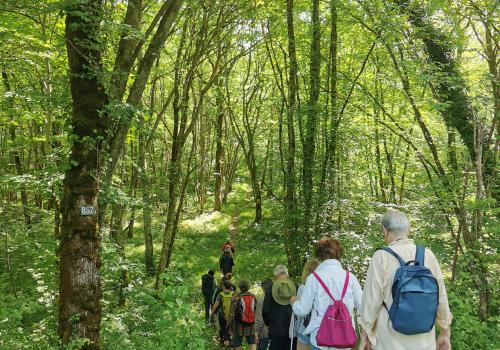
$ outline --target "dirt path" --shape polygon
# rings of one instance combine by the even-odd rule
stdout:
[[[237,225],[240,213],[238,209],[235,209],[232,214],[231,221],[231,222],[229,226],[229,237],[231,241],[231,242],[235,242],[236,240]]]

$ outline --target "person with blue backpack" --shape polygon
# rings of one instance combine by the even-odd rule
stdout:
[[[450,340],[452,315],[449,308],[444,280],[438,261],[431,250],[421,245],[416,245],[408,236],[410,229],[409,221],[404,213],[391,209],[382,217],[382,233],[388,246],[377,250],[371,259],[363,291],[359,322],[362,328],[359,350],[451,350]],[[435,323],[439,328],[439,337],[435,336]]]

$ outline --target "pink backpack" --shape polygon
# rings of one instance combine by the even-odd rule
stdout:
[[[340,300],[335,300],[328,288],[319,276],[314,271],[313,273],[316,278],[323,288],[333,301],[333,305],[329,305],[323,317],[316,339],[318,346],[325,346],[339,348],[351,348],[355,347],[357,343],[357,339],[355,331],[353,327],[351,317],[349,311],[343,301],[349,282],[349,272],[347,270],[341,298]]]

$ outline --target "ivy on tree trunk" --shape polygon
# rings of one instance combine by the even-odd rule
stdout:
[[[97,225],[99,180],[101,173],[100,153],[110,124],[105,108],[108,103],[108,97],[99,78],[102,70],[99,37],[100,22],[102,15],[102,3],[98,0],[73,2],[67,10],[65,35],[70,73],[70,84],[72,99],[72,142],[69,168],[65,173],[63,184],[63,195],[61,203],[62,220],[59,250],[59,321],[58,330],[63,343],[67,343],[74,337],[87,338],[88,342],[82,349],[99,349],[100,324],[102,307],[100,303],[101,293],[100,269],[101,263],[99,252],[100,239]],[[90,206],[96,209],[84,213],[82,207]]]

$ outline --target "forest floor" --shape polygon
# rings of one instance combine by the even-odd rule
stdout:
[[[190,215],[180,223],[170,268],[172,272],[178,271],[184,282],[192,292],[191,297],[192,306],[201,320],[204,319],[203,300],[201,293],[201,276],[211,269],[219,272],[218,265],[220,254],[220,247],[228,237],[235,242],[236,249],[233,279],[235,283],[241,278],[248,278],[252,284],[252,291],[256,294],[261,293],[260,283],[263,279],[272,277],[272,268],[279,263],[285,264],[284,242],[280,241],[279,236],[281,222],[279,214],[280,207],[279,203],[269,200],[264,207],[264,223],[259,225],[254,224],[254,202],[252,198],[251,191],[246,185],[238,185],[228,197],[228,201],[221,212],[209,212],[196,215]],[[127,247],[127,259],[139,263],[143,260],[144,246],[142,239],[142,227],[138,222],[135,232],[134,237]],[[207,326],[203,331],[207,340],[205,349],[218,349],[215,328]],[[157,258],[161,247],[159,238],[155,236],[155,242],[154,253]],[[220,281],[220,273],[215,275]],[[146,283],[153,283],[152,278]]]
[[[133,237],[126,240],[124,259],[115,243],[105,231],[101,243],[101,255],[103,263],[101,269],[102,291],[102,321],[101,334],[103,350],[152,350],[156,349],[209,350],[218,350],[215,329],[204,324],[203,298],[201,294],[201,276],[211,269],[218,271],[221,244],[229,237],[236,242],[234,278],[235,284],[241,278],[247,278],[253,283],[252,290],[256,294],[260,293],[260,281],[271,276],[273,267],[278,263],[286,263],[284,243],[279,237],[281,222],[280,216],[281,208],[280,203],[271,199],[266,199],[263,212],[264,220],[261,225],[254,225],[254,203],[251,190],[247,185],[237,183],[221,212],[208,212],[200,214],[190,210],[196,206],[187,202],[184,218],[180,223],[171,263],[164,276],[166,281],[165,286],[160,292],[154,289],[155,276],[147,275],[144,264],[144,242],[142,222],[136,221]],[[37,225],[28,234],[18,222],[13,210],[8,223],[11,228],[2,245],[7,253],[0,256],[0,350],[51,350],[58,348],[57,325],[57,242],[53,236],[53,220],[49,212],[40,211]],[[164,226],[164,216],[156,214],[153,221],[154,251],[155,265],[160,252]],[[120,289],[120,282],[123,269],[129,270],[130,282],[126,288]],[[126,299],[125,305],[118,305],[120,291]],[[207,202],[207,209],[213,204]],[[16,240],[10,237],[23,237]]]
[[[221,212],[195,213],[193,203],[187,203],[175,244],[171,265],[165,273],[165,286],[159,293],[154,287],[155,276],[146,274],[144,263],[144,239],[141,221],[136,223],[133,237],[127,240],[124,260],[114,241],[105,233],[101,242],[103,306],[101,334],[103,350],[155,350],[159,349],[178,350],[218,350],[215,329],[205,324],[201,288],[201,276],[211,269],[218,270],[221,244],[229,237],[236,243],[234,282],[247,277],[252,283],[252,292],[260,294],[260,281],[271,277],[275,264],[286,264],[285,241],[279,237],[282,230],[282,208],[277,200],[266,198],[263,207],[263,222],[259,225],[254,224],[254,203],[251,190],[247,185],[237,184]],[[37,224],[28,233],[18,221],[22,211],[11,208],[12,213],[5,222],[9,228],[8,234],[2,237],[3,254],[0,254],[0,350],[52,350],[58,348],[57,323],[58,268],[56,252],[58,243],[53,236],[53,220],[50,212],[40,211]],[[372,218],[372,206],[358,207],[353,215],[357,221],[345,220],[345,229],[337,234],[345,244],[345,263],[362,281],[371,250],[382,244],[377,221]],[[465,344],[454,348],[459,350],[473,348],[466,346],[471,339],[478,339],[477,344],[489,344],[498,337],[489,323],[481,323],[477,320],[473,300],[476,295],[461,284],[448,283],[448,295],[454,316],[454,344]],[[165,217],[156,213],[153,224],[155,262],[159,257]],[[436,240],[426,240],[426,244],[437,254],[446,275],[449,275],[451,258]],[[130,284],[123,291],[126,301],[125,305],[118,305],[122,269],[129,270]],[[424,222],[415,221],[417,240],[426,227]],[[434,230],[434,235],[442,234],[445,230]],[[489,348],[475,345],[475,349]],[[350,210],[346,203],[343,210]]]

